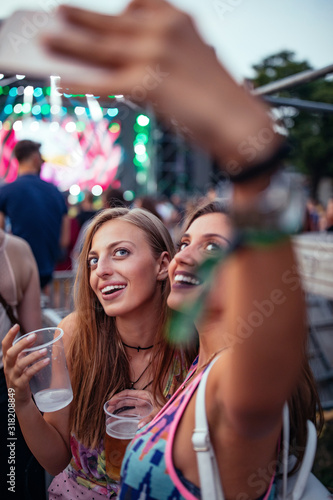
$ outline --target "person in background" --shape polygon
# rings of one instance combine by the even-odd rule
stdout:
[[[134,207],[142,208],[152,213],[162,221],[162,217],[161,216],[156,209],[156,202],[154,198],[150,196],[143,196],[135,198],[134,203],[133,202]]]
[[[102,193],[103,207],[105,208],[124,207],[128,207],[128,202],[126,202],[124,198],[124,194],[122,190],[110,186]]]
[[[42,324],[40,302],[40,291],[38,271],[34,257],[28,243],[20,238],[6,233],[0,228],[0,334],[1,342],[12,325],[17,321],[21,328],[21,334],[41,328]],[[0,495],[2,499],[10,498],[20,500],[27,500],[34,498],[41,500],[45,498],[45,480],[44,471],[33,456],[26,444],[17,421],[12,421],[14,416],[15,394],[7,390],[3,367],[2,349],[0,349],[0,439],[1,444],[0,457],[0,469],[3,475],[3,479],[0,484]],[[10,458],[10,449],[5,444],[9,444],[12,436],[15,447],[15,476],[14,487],[10,492],[8,481],[11,463]],[[11,416],[11,425],[9,429],[9,420]],[[12,408],[12,412],[8,411]]]
[[[92,218],[96,214],[97,210],[95,209],[93,204],[94,200],[94,196],[91,191],[84,191],[84,198],[82,202],[80,203],[79,212],[76,217],[76,219],[79,225],[79,228],[81,228],[83,224]]]
[[[29,243],[37,263],[39,273],[41,290],[52,281],[52,274],[60,254],[60,249],[68,246],[69,236],[69,228],[66,205],[62,195],[53,184],[43,181],[40,177],[40,172],[44,161],[40,152],[41,144],[30,140],[21,140],[14,146],[14,154],[19,163],[18,176],[15,181],[0,187],[0,227],[5,228],[5,217],[9,217],[12,234],[19,236]]]
[[[195,356],[191,349],[185,350],[170,346],[165,337],[165,326],[168,316],[166,301],[169,290],[167,269],[174,250],[170,235],[160,220],[145,210],[120,208],[102,210],[89,225],[80,258],[76,282],[75,311],[58,325],[64,330],[64,343],[74,396],[73,401],[68,407],[53,413],[46,413],[42,416],[32,400],[28,383],[33,373],[41,367],[43,360],[28,368],[19,354],[29,343],[23,341],[12,347],[12,342],[17,332],[15,327],[10,330],[3,342],[5,373],[8,386],[16,391],[16,414],[27,443],[38,460],[50,474],[56,476],[49,488],[50,500],[61,498],[71,500],[77,497],[91,499],[115,497],[119,488],[118,483],[106,476],[104,447],[105,423],[103,405],[114,394],[127,389],[135,390],[135,394],[142,393],[153,402],[156,407],[161,407],[181,384]]]
[[[333,232],[333,197],[329,199],[326,206],[325,219],[325,227],[324,229],[328,232]]]

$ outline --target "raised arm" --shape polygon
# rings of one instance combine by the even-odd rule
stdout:
[[[280,241],[262,246],[258,243],[253,248],[245,246],[236,251],[225,267],[223,278],[214,289],[214,293],[225,291],[225,323],[226,343],[232,347],[220,364],[218,382],[220,389],[216,393],[221,395],[221,401],[230,421],[242,432],[252,435],[263,435],[280,420],[283,403],[289,399],[299,380],[305,357],[306,335],[306,326],[305,303],[292,245],[289,239],[282,237]],[[254,194],[260,195],[259,186],[235,187],[234,206],[239,207],[242,202],[249,204]]]
[[[66,6],[60,7],[59,12],[75,29],[66,29],[58,36],[47,35],[45,42],[50,49],[95,65],[110,69],[109,75],[102,79],[95,79],[89,89],[64,81],[63,86],[69,85],[71,91],[93,92],[97,95],[123,94],[131,100],[143,104],[150,101],[159,116],[212,152],[225,165],[234,171],[236,162],[244,162],[246,157],[241,150],[242,141],[250,136],[257,136],[260,131],[271,126],[265,106],[250,96],[241,86],[237,85],[222,65],[218,63],[213,49],[203,42],[190,17],[163,0],[133,0],[120,16],[108,16]],[[256,160],[264,159],[267,153],[263,150],[258,152]],[[272,136],[271,149],[280,142],[278,137]]]

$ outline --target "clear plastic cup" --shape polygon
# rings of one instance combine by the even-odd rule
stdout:
[[[41,412],[51,412],[59,410],[67,406],[73,400],[73,394],[67,366],[62,337],[64,333],[62,329],[57,327],[50,327],[30,332],[25,335],[18,338],[13,342],[13,345],[25,338],[32,333],[36,334],[36,340],[32,346],[21,351],[26,355],[45,348],[47,351],[44,358],[50,358],[50,363],[44,367],[30,379],[30,388],[37,406]]]
[[[147,400],[134,396],[120,396],[116,395],[104,404],[104,409],[106,420],[105,450],[106,464],[106,472],[109,477],[117,482],[120,478],[120,474],[121,466],[126,449],[129,443],[135,435],[138,429],[138,424],[143,418],[151,413],[153,409],[152,404]]]

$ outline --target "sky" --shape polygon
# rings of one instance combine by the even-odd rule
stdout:
[[[333,63],[333,0],[170,0],[177,6],[193,15],[200,31],[208,43],[215,47],[219,59],[224,62],[236,79],[241,80],[245,77],[253,76],[252,65],[261,61],[264,57],[285,49],[295,51],[297,60],[307,60],[314,68],[318,69]],[[17,9],[33,9],[48,8],[61,2],[57,0],[11,0],[7,2],[2,1],[0,7],[0,18],[5,18]],[[129,1],[125,0],[68,0],[68,3],[113,14],[120,12]]]

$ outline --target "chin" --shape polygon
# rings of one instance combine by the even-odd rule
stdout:
[[[171,292],[167,300],[167,304],[169,308],[176,311],[180,311],[184,310],[184,308],[191,306],[196,299],[198,298],[198,294],[191,294],[191,297],[187,296],[183,296],[185,295],[179,293]]]

